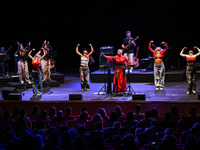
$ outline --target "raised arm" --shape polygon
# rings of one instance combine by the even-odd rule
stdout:
[[[180,56],[185,57],[189,56],[187,55],[182,53],[188,48],[186,47],[185,47],[181,50],[180,55]]]
[[[82,57],[83,56],[78,50],[78,46],[79,48],[80,44],[77,44],[76,49],[76,53]]]
[[[90,43],[89,46],[91,47],[91,51],[88,55],[89,58],[91,55],[94,51],[93,47]]]
[[[165,49],[161,52],[164,53],[168,50],[168,45],[164,42],[160,43],[165,45]]]
[[[108,59],[109,56],[106,56],[102,51],[101,55]]]
[[[200,49],[196,46],[195,45],[193,49],[197,49],[198,51],[198,53],[194,55],[196,57],[200,55]]]
[[[151,41],[150,42],[148,46],[149,50],[154,54],[155,54],[155,52],[151,47],[152,42],[153,44],[153,40]]]
[[[35,49],[32,49],[28,54],[29,57],[33,60],[34,59],[31,55],[32,51],[35,51]]]
[[[39,60],[41,60],[45,57],[46,53],[45,49],[43,48],[42,47],[43,52],[43,56],[41,56]]]

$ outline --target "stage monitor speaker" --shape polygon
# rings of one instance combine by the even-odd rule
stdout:
[[[69,94],[69,100],[82,100],[82,94]]]
[[[21,93],[9,93],[8,98],[8,100],[22,100],[22,96]]]
[[[198,100],[200,100],[200,94],[198,94]]]
[[[146,100],[146,95],[144,94],[139,94],[135,93],[137,94],[132,94],[132,100]]]
[[[7,100],[10,93],[17,93],[17,90],[13,87],[4,87],[2,90],[2,96],[4,100]]]

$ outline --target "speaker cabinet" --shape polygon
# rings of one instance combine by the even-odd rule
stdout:
[[[146,100],[146,95],[144,94],[136,94],[138,93],[132,95],[132,100]]]
[[[82,94],[69,94],[69,100],[82,100]]]
[[[21,93],[9,93],[8,98],[8,100],[22,100],[22,96]]]
[[[10,93],[17,93],[17,90],[13,87],[4,87],[2,90],[2,98],[3,96],[4,100],[7,100]]]

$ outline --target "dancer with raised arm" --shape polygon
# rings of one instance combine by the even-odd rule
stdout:
[[[46,55],[45,56],[43,60],[42,58],[41,65],[43,77],[43,81],[42,79],[43,83],[45,81],[51,81],[50,75],[52,74],[50,72],[51,64],[50,60],[52,56],[52,49],[50,45],[50,42],[46,40],[45,40],[42,46],[43,49],[44,47]],[[41,50],[36,54],[40,54],[44,55],[42,50]]]
[[[42,48],[43,50],[43,56],[41,56],[38,54],[36,54],[33,58],[31,55],[33,50],[34,52],[35,50],[36,49],[32,49],[29,53],[28,55],[32,60],[32,79],[33,95],[36,96],[38,94],[39,97],[42,93],[43,88],[42,85],[42,74],[40,68],[39,68],[41,60],[45,57],[46,53],[44,48]]]
[[[31,51],[30,50],[30,46],[31,42],[29,42],[27,47],[25,49],[22,44],[21,44],[17,41],[18,46],[18,50],[15,52],[14,56],[17,57],[18,61],[18,69],[19,79],[22,85],[23,83],[24,85],[24,79],[27,83],[28,81],[28,84],[31,84],[31,82],[29,78],[28,64],[27,59],[27,52]]]
[[[156,88],[156,90],[159,90],[160,87],[160,90],[163,90],[165,77],[165,67],[163,61],[164,54],[168,49],[168,45],[164,42],[160,43],[165,45],[165,49],[164,50],[160,47],[156,47],[156,48],[154,51],[151,47],[151,43],[152,45],[153,41],[150,41],[149,46],[148,45],[149,50],[153,53],[154,59],[154,81]]]
[[[123,51],[122,49],[119,49],[117,55],[115,56],[106,56],[103,52],[102,55],[106,58],[107,58],[108,61],[114,61],[116,62],[115,71],[113,79],[113,92],[116,93],[126,92],[125,91],[127,87],[126,82],[125,64],[126,65],[131,65],[131,63],[126,57],[122,55]]]
[[[88,92],[90,90],[89,81],[89,69],[88,65],[90,56],[91,56],[94,51],[93,47],[90,43],[89,46],[91,47],[91,51],[88,55],[88,52],[86,48],[83,49],[83,53],[81,53],[79,52],[79,48],[80,44],[77,44],[76,49],[76,53],[80,56],[81,60],[80,69],[79,68],[80,73],[81,87],[81,91],[85,91],[85,87]]]
[[[198,53],[194,55],[193,51],[191,50],[190,49],[189,54],[183,54],[184,52],[187,48],[188,47],[184,47],[180,53],[180,56],[185,57],[187,62],[186,73],[186,75],[188,83],[188,89],[187,94],[196,94],[196,85],[197,87],[196,80],[196,69],[195,67],[196,57],[200,55],[200,49],[196,46],[195,45],[193,49],[197,49],[198,51]]]

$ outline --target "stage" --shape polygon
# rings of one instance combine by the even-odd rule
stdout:
[[[20,85],[18,81],[9,82],[8,81],[7,86],[12,86],[16,88],[17,88],[18,92],[22,92],[22,101],[69,101],[69,94],[82,94],[82,101],[133,101],[131,95],[128,95],[118,96],[110,94],[108,95],[103,92],[99,92],[104,84],[105,83],[98,83],[90,81],[90,91],[81,91],[80,84],[79,74],[61,74],[57,73],[58,76],[57,79],[60,80],[59,84],[54,84],[52,83],[57,81],[52,80],[49,84],[45,83],[43,83],[44,86],[43,95],[34,97],[33,94],[32,90],[31,85],[26,86],[25,90],[24,86]],[[188,95],[186,94],[187,90],[187,81],[185,80],[181,82],[165,82],[165,84],[164,91],[155,91],[154,83],[152,82],[131,82],[130,84],[136,93],[141,93],[146,95],[146,100],[144,101],[157,101],[155,102],[162,101],[188,101],[198,101],[198,94],[200,90],[198,86],[199,80],[198,78],[197,83],[197,94]],[[141,78],[145,78],[141,72],[140,76]],[[3,100],[2,95],[1,93],[0,99]],[[92,78],[92,74],[95,72],[91,73],[91,80]],[[55,75],[54,73],[54,79],[56,79]],[[4,87],[1,87],[1,92],[3,88]],[[133,72],[132,75],[136,75]],[[62,77],[64,79],[61,79],[61,75]]]
[[[155,91],[154,82],[144,82],[138,83],[132,82],[131,85],[136,93],[142,93],[146,95],[146,100],[132,100],[132,96],[121,96],[107,95],[101,92],[98,96],[98,93],[104,84],[105,83],[95,83],[90,81],[90,91],[81,91],[80,84],[79,74],[60,74],[64,78],[64,82],[60,83],[58,87],[54,87],[46,86],[43,91],[43,95],[35,97],[33,95],[32,89],[29,85],[26,89],[20,88],[16,89],[22,94],[22,100],[3,100],[2,95],[2,89],[5,87],[0,87],[0,106],[2,111],[8,110],[12,111],[15,106],[17,105],[27,110],[27,113],[31,113],[31,109],[34,105],[38,105],[41,110],[49,110],[51,106],[55,106],[58,110],[60,109],[64,112],[67,107],[72,107],[74,114],[79,114],[82,107],[90,108],[88,113],[95,114],[99,107],[104,107],[107,111],[108,115],[117,105],[120,105],[125,113],[131,110],[134,111],[135,104],[141,104],[143,111],[156,107],[160,113],[170,111],[171,105],[176,105],[179,109],[180,113],[183,114],[190,111],[190,108],[194,106],[199,110],[200,108],[200,102],[198,99],[198,95],[200,92],[200,88],[198,85],[200,79],[197,80],[197,94],[187,95],[187,81],[177,82],[166,82],[165,84],[164,91]],[[82,100],[69,100],[69,94],[82,94]],[[17,81],[13,82],[16,83]]]

